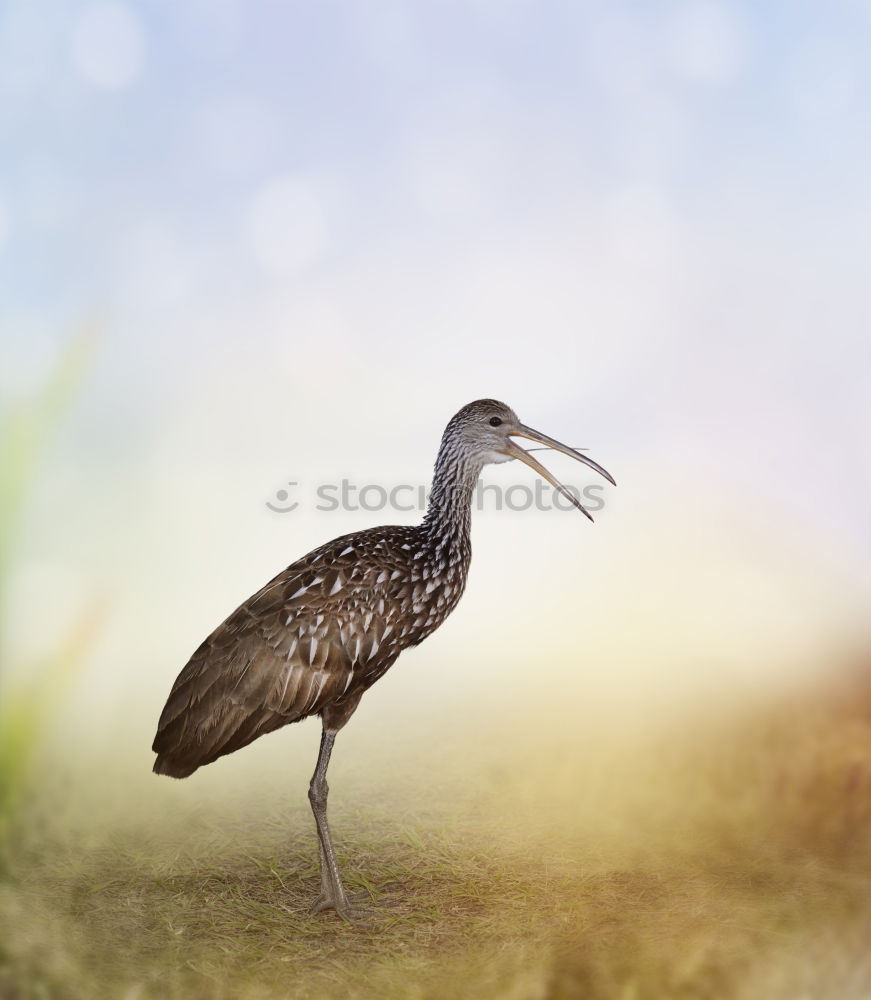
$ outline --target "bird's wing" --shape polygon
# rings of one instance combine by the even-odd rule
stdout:
[[[315,560],[313,555],[285,570],[243,604],[201,644],[177,678],[160,718],[153,749],[168,760],[201,765],[247,744],[261,734],[320,711],[326,705],[341,699],[377,654],[385,631],[389,629],[379,598],[378,576],[360,569],[359,563],[337,557]]]

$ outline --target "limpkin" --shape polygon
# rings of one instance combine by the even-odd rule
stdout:
[[[336,735],[354,713],[364,692],[390,668],[404,648],[422,643],[447,617],[462,596],[471,556],[470,519],[473,490],[484,465],[519,458],[593,520],[577,498],[512,438],[520,436],[572,456],[614,483],[610,474],[587,456],[521,423],[511,408],[501,402],[485,399],[466,405],[447,423],[436,461],[430,498],[424,520],[417,526],[385,526],[340,536],[293,563],[244,603],[200,645],[177,678],[162,713],[154,743],[156,773],[181,778],[267,733],[317,713],[322,721],[320,751],[308,792],[319,842],[321,888],[311,913],[331,909],[352,922],[358,916],[340,877],[327,818],[327,770]]]

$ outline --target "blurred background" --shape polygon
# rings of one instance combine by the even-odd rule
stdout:
[[[426,484],[444,424],[462,404],[484,395],[506,400],[530,426],[582,447],[616,476],[593,526],[575,512],[484,509],[473,518],[475,555],[466,596],[451,620],[369,694],[337,747],[334,783],[353,805],[341,832],[396,830],[369,806],[393,782],[399,802],[443,802],[424,829],[442,829],[457,803],[502,788],[491,808],[504,834],[521,802],[542,816],[533,788],[553,757],[600,771],[564,773],[547,801],[589,801],[581,826],[605,825],[611,846],[634,829],[634,807],[584,790],[627,787],[672,804],[709,727],[726,726],[725,747],[744,743],[737,718],[787,712],[796,738],[759,737],[774,761],[757,805],[791,782],[779,770],[831,696],[825,755],[778,820],[794,873],[795,825],[819,798],[825,818],[800,850],[829,852],[828,819],[846,815],[850,842],[864,837],[867,734],[841,690],[865,659],[871,590],[869,306],[871,5],[865,0],[816,5],[777,2],[343,2],[304,4],[232,0],[102,3],[7,0],[0,11],[0,407],[0,725],[0,818],[9,880],[0,915],[23,930],[0,958],[9,991],[150,996],[147,976],[97,962],[111,938],[61,955],[32,928],[82,918],[79,898],[95,891],[114,925],[153,858],[178,858],[169,828],[198,822],[222,795],[256,794],[232,856],[255,855],[258,835],[278,851],[288,827],[259,818],[279,811],[309,837],[304,788],[317,751],[314,721],[269,737],[182,784],[152,779],[150,741],[171,682],[205,634],[277,571],[325,539],[378,522],[413,523],[419,512],[316,511],[313,495],[321,483]],[[615,996],[709,995],[683,966],[565,965],[579,941],[541,930],[557,958],[528,986],[524,963],[485,985],[493,994]],[[108,851],[121,824],[152,831],[109,902],[100,895]],[[226,969],[203,960],[171,980],[179,996],[219,996]],[[687,756],[653,780],[638,765],[667,739],[686,740]],[[780,995],[755,979],[713,979],[715,995]],[[514,463],[485,470],[485,483],[532,485],[531,473]],[[384,990],[426,989],[419,955]],[[729,785],[698,813],[730,828]],[[568,459],[544,456],[549,467],[579,488],[593,484]],[[269,958],[249,984],[225,995],[268,995]],[[299,508],[278,514],[266,505],[292,482]],[[377,879],[384,837],[374,835],[364,867]],[[745,789],[744,770],[727,760],[712,771]],[[446,777],[442,799],[418,783],[421,771]],[[199,841],[229,833],[220,812]],[[64,878],[72,856],[82,859],[77,883]],[[316,988],[341,992],[342,973]],[[124,933],[145,936],[143,913]],[[706,770],[698,788],[720,787]],[[459,820],[451,845],[469,836]]]

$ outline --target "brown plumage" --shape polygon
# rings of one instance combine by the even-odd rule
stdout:
[[[421,525],[380,527],[336,538],[291,565],[237,609],[197,649],[176,680],[160,718],[154,744],[156,773],[181,778],[267,733],[313,714],[321,715],[323,729],[321,749],[309,793],[316,822],[321,854],[321,893],[312,910],[332,908],[349,920],[355,917],[336,865],[326,814],[326,770],[336,733],[351,717],[365,691],[389,669],[404,648],[418,644],[443,622],[462,596],[471,556],[470,517],[472,491],[484,464],[519,458],[546,478],[589,517],[577,499],[510,438],[521,435],[564,452],[597,470],[613,483],[609,474],[589,458],[521,424],[511,409],[495,400],[480,400],[461,409],[446,427],[437,459],[429,508]]]
[[[160,720],[154,748],[159,755],[154,771],[184,778],[199,767],[244,746],[263,733],[322,711],[329,715],[336,729],[350,716],[364,690],[388,669],[404,647],[418,643],[435,629],[455,605],[464,587],[468,560],[462,551],[450,554],[439,577],[439,593],[429,600],[436,554],[427,550],[424,538],[414,528],[375,528],[341,537],[317,549],[283,571],[231,615],[202,643],[178,678]]]

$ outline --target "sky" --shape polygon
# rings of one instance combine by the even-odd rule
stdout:
[[[192,649],[233,607],[285,565],[325,539],[381,520],[413,521],[414,513],[272,511],[265,504],[292,481],[306,498],[323,482],[426,483],[446,419],[474,397],[504,398],[529,425],[590,451],[618,479],[593,527],[571,513],[483,511],[475,519],[475,559],[469,591],[447,638],[418,662],[477,659],[482,681],[542,650],[541,629],[554,636],[552,655],[607,698],[695,690],[699,676],[752,686],[772,663],[788,672],[862,625],[871,583],[868,258],[871,247],[871,3],[575,2],[328,2],[319,4],[186,0],[169,4],[6,1],[0,11],[0,402],[7,408],[41,385],[76,331],[91,324],[102,330],[94,361],[46,463],[19,541],[13,604],[12,658],[26,666],[96,599],[110,608],[80,699],[135,702],[152,715]],[[485,472],[487,483],[531,483],[516,464]],[[574,484],[592,483],[560,458],[545,460]]]

